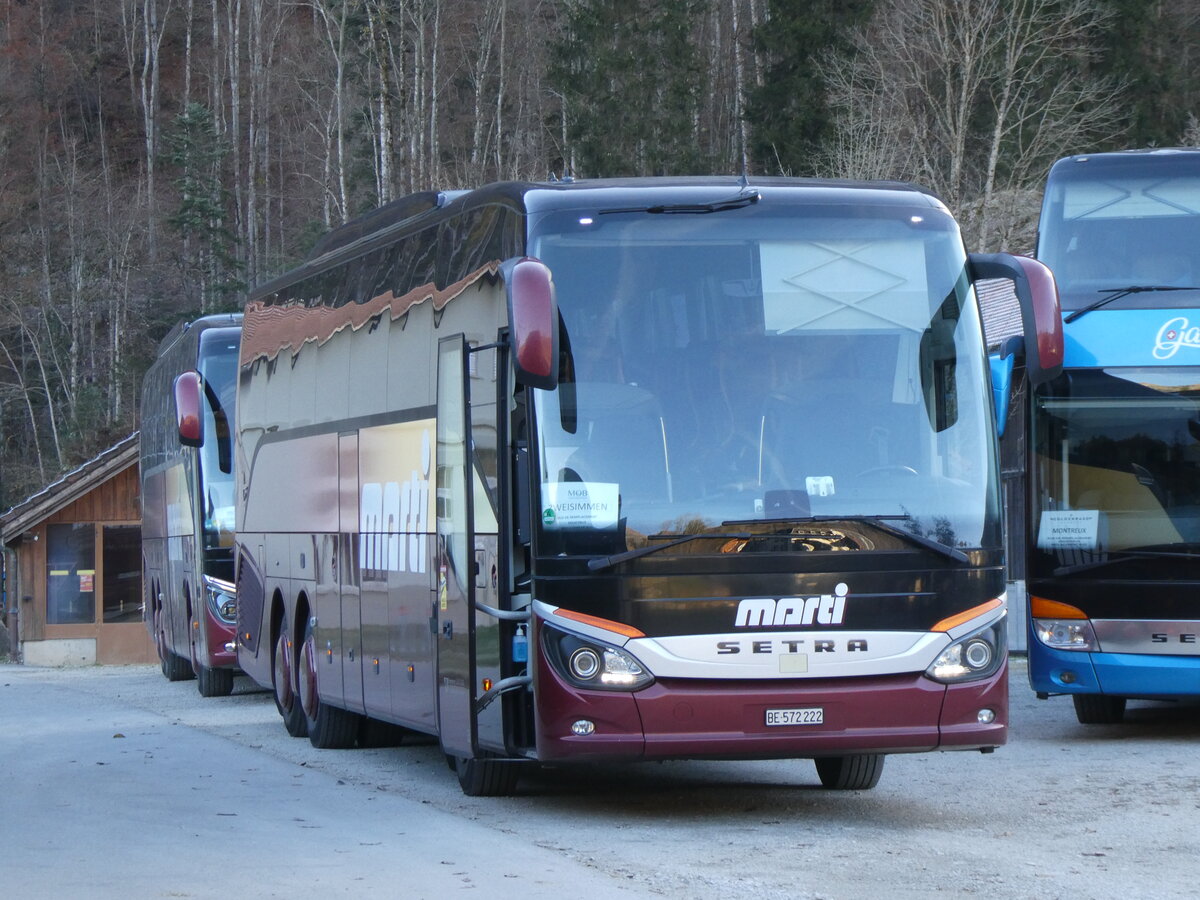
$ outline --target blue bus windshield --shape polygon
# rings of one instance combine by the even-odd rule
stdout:
[[[1088,573],[1094,563],[1107,561],[1111,554],[1150,550],[1179,553],[1181,564],[1200,543],[1200,375],[1194,369],[1157,367],[1075,370],[1035,397],[1032,476],[1034,481],[1033,548],[1029,563],[1032,577]],[[1164,556],[1159,571],[1167,572],[1170,557]]]
[[[1038,258],[1054,270],[1064,311],[1078,310],[1118,293],[1107,308],[1195,307],[1200,304],[1200,153],[1129,153],[1067,159],[1055,165],[1048,180],[1039,229]],[[1145,290],[1161,286],[1172,290]]]

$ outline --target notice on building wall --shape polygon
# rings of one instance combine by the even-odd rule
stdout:
[[[1046,510],[1041,513],[1037,545],[1040,550],[1099,550],[1101,516],[1099,510]]]

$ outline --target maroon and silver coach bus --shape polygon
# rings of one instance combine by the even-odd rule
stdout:
[[[145,604],[144,620],[157,647],[164,676],[173,681],[195,677],[202,696],[223,696],[231,693],[237,663],[234,645],[236,603],[233,582],[234,517],[233,424],[241,314],[220,314],[177,325],[162,341],[156,359],[144,376],[139,431]]]
[[[497,184],[469,192],[413,194],[329,234],[301,266],[254,291],[245,312],[236,414],[238,657],[242,669],[273,692],[288,730],[322,747],[352,745],[365,717],[436,735],[467,794],[511,792],[523,766],[541,762],[683,758],[812,758],[826,787],[867,789],[877,782],[886,753],[993,748],[1005,742],[1007,723],[1006,609],[992,392],[973,279],[1012,277],[1037,341],[1031,366],[1052,353],[1057,294],[1044,266],[1009,256],[967,257],[956,223],[936,197],[906,184],[715,178]]]

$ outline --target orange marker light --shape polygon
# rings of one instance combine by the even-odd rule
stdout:
[[[1031,615],[1033,618],[1050,619],[1084,619],[1088,618],[1087,614],[1077,607],[1068,604],[1031,595],[1029,599]]]
[[[1002,602],[998,597],[975,607],[941,620],[932,627],[930,631],[939,632],[946,632],[987,612],[1001,606]]]
[[[610,620],[560,608],[555,611],[557,615],[630,638],[637,638],[646,636],[643,632],[631,626]]]

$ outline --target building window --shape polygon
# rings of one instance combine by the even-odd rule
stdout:
[[[48,579],[47,584],[47,624],[89,624],[95,622],[96,614],[95,529],[92,524],[55,524],[47,526]]]
[[[102,530],[103,548],[103,620],[104,624],[141,621],[142,616],[141,583],[141,530],[139,526],[104,526]]]

